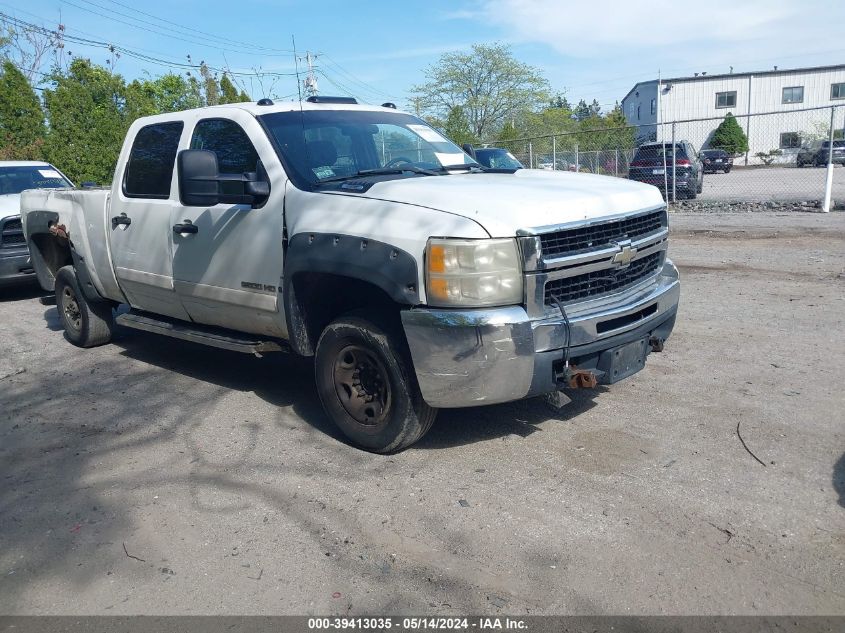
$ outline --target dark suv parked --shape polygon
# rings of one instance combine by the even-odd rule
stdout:
[[[476,148],[469,144],[463,144],[464,151],[481,164],[486,167],[494,169],[523,169],[524,165],[517,159],[507,149],[494,147]]]
[[[678,141],[673,148],[671,143],[656,142],[644,144],[637,148],[635,155],[629,166],[629,179],[654,185],[666,194],[664,190],[673,191],[673,171],[676,179],[675,190],[678,198],[686,197],[693,200],[703,189],[703,165],[694,148],[688,141]]]
[[[807,165],[822,166],[827,164],[830,151],[830,140],[825,141],[814,141],[801,147],[796,157],[796,164],[798,168]],[[834,165],[838,163],[845,166],[845,140],[834,140],[832,161]]]
[[[700,151],[700,155],[703,163],[704,173],[714,173],[718,171],[730,172],[733,165],[733,158],[726,151],[719,149],[708,149]]]

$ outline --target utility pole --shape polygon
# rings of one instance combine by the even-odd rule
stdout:
[[[305,97],[316,96],[318,93],[318,85],[317,78],[314,71],[314,63],[319,56],[308,51],[307,50],[305,57],[298,58],[306,62],[308,69],[308,73],[306,77],[303,81]]]

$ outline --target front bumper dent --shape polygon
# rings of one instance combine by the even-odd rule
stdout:
[[[563,368],[566,340],[566,327],[561,316],[532,320],[521,306],[466,310],[443,310],[420,308],[402,312],[402,320],[421,392],[426,402],[433,407],[454,408],[506,402],[549,392],[559,388],[559,375]],[[600,364],[601,352],[644,337],[666,339],[672,331],[680,295],[679,275],[675,267],[668,258],[660,274],[643,287],[627,291],[614,299],[573,307],[568,315],[570,323],[570,359],[580,367],[595,368]]]

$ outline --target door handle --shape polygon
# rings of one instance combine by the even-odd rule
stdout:
[[[173,225],[173,232],[179,234],[198,234],[198,227],[191,222],[192,221],[187,219],[180,223]]]
[[[126,213],[121,213],[120,215],[111,218],[112,226],[113,229],[120,225],[127,226],[131,225],[131,218],[127,217]]]

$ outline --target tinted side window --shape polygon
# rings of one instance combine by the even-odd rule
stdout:
[[[229,174],[240,174],[246,172],[255,172],[258,159],[258,155],[249,138],[242,128],[234,121],[223,119],[207,119],[199,122],[194,131],[191,142],[191,149],[201,149],[213,151],[217,156],[219,172]]]
[[[182,121],[150,125],[143,128],[136,135],[130,154],[124,180],[124,194],[129,197],[168,198],[170,193],[171,180],[180,137],[183,127]]]

